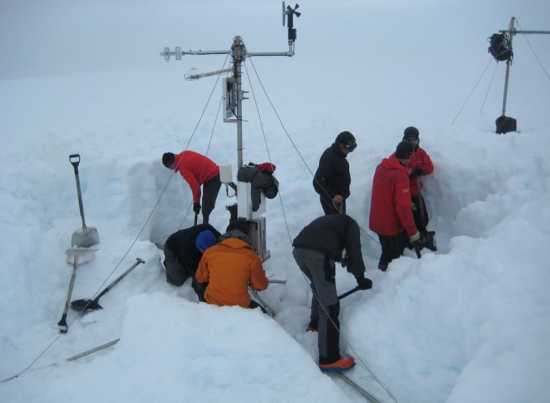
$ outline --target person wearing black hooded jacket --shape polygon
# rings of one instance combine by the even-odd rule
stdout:
[[[177,286],[181,286],[190,277],[194,278],[195,273],[202,255],[202,251],[197,248],[196,243],[197,239],[203,231],[210,231],[216,240],[222,235],[212,226],[208,224],[200,224],[195,226],[180,230],[169,236],[164,245],[164,251],[165,259],[163,263],[166,270],[166,279],[168,283]]]
[[[351,273],[355,276],[360,289],[368,289],[372,287],[372,281],[364,277],[365,267],[361,250],[360,232],[358,224],[350,217],[344,214],[334,214],[319,217],[303,228],[293,242],[294,249],[293,254],[298,266],[311,282],[311,286],[313,293],[311,304],[311,314],[309,330],[318,330],[319,365],[322,370],[345,370],[351,368],[354,364],[354,359],[350,357],[341,357],[339,351],[339,300],[336,292],[335,277],[335,262],[340,262]]]
[[[320,201],[323,209],[326,215],[333,214],[346,213],[346,200],[350,195],[350,189],[351,179],[348,162],[346,159],[347,155],[355,149],[357,145],[355,138],[350,132],[344,131],[339,134],[332,145],[324,151],[320,159],[318,168],[314,176],[313,183],[314,189],[320,196]]]

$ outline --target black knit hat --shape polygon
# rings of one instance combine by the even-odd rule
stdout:
[[[170,152],[167,152],[163,154],[162,159],[162,163],[165,167],[170,168],[171,168],[175,160],[175,156],[174,154]]]
[[[357,145],[356,140],[354,136],[351,132],[347,131],[342,131],[344,132],[339,133],[335,141],[337,143],[341,144],[345,146],[350,150],[348,151],[353,151],[356,147]]]
[[[404,131],[403,139],[405,140],[410,139],[418,140],[419,138],[419,131],[416,127],[410,126],[411,127],[407,127]]]
[[[401,141],[397,146],[395,153],[396,158],[401,159],[409,159],[414,151],[415,146],[408,142],[404,141]]]

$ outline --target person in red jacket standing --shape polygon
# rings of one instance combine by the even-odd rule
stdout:
[[[208,224],[210,214],[214,207],[221,184],[219,176],[219,166],[207,157],[191,150],[186,150],[176,155],[170,152],[163,153],[162,162],[165,167],[179,172],[189,185],[192,191],[193,203],[193,210],[197,216],[201,209],[201,186],[203,186],[202,203],[202,208],[203,224]]]
[[[414,145],[404,141],[399,143],[394,154],[383,160],[376,169],[373,180],[369,226],[371,230],[378,234],[382,249],[381,255],[378,266],[380,270],[385,271],[392,260],[401,256],[405,247],[410,243],[418,251],[421,247],[421,236],[415,224],[412,212],[409,173],[408,165],[414,151]]]

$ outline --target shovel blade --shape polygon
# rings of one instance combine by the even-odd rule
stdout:
[[[94,227],[85,227],[87,228],[82,228],[76,231],[72,234],[71,243],[72,246],[83,247],[87,248],[95,245],[99,243],[99,235],[97,229]]]
[[[102,309],[103,309],[101,305],[95,300],[85,299],[79,299],[71,302],[71,308],[76,311],[80,312],[97,310]]]

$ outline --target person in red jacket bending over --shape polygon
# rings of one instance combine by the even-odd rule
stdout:
[[[405,247],[410,243],[417,250],[421,248],[422,240],[413,218],[410,190],[409,170],[408,165],[414,151],[414,145],[404,141],[399,143],[394,154],[385,159],[377,166],[373,180],[369,226],[371,230],[378,234],[382,249],[381,255],[378,266],[380,270],[385,271],[392,260],[401,256]]]
[[[178,171],[191,187],[193,200],[193,210],[197,216],[201,208],[201,186],[203,186],[202,203],[202,208],[203,224],[208,224],[210,214],[214,207],[221,184],[219,176],[219,166],[207,157],[191,150],[186,150],[176,155],[170,152],[163,153],[162,162],[165,167]]]
[[[403,140],[410,143],[415,147],[409,163],[410,176],[410,186],[413,214],[415,223],[425,242],[425,246],[432,250],[437,250],[435,244],[433,237],[435,232],[431,231],[427,231],[426,227],[429,221],[429,217],[424,199],[421,193],[422,187],[422,182],[421,177],[432,173],[434,168],[431,158],[425,150],[419,146],[419,132],[417,128],[412,126],[405,128],[404,133]]]

